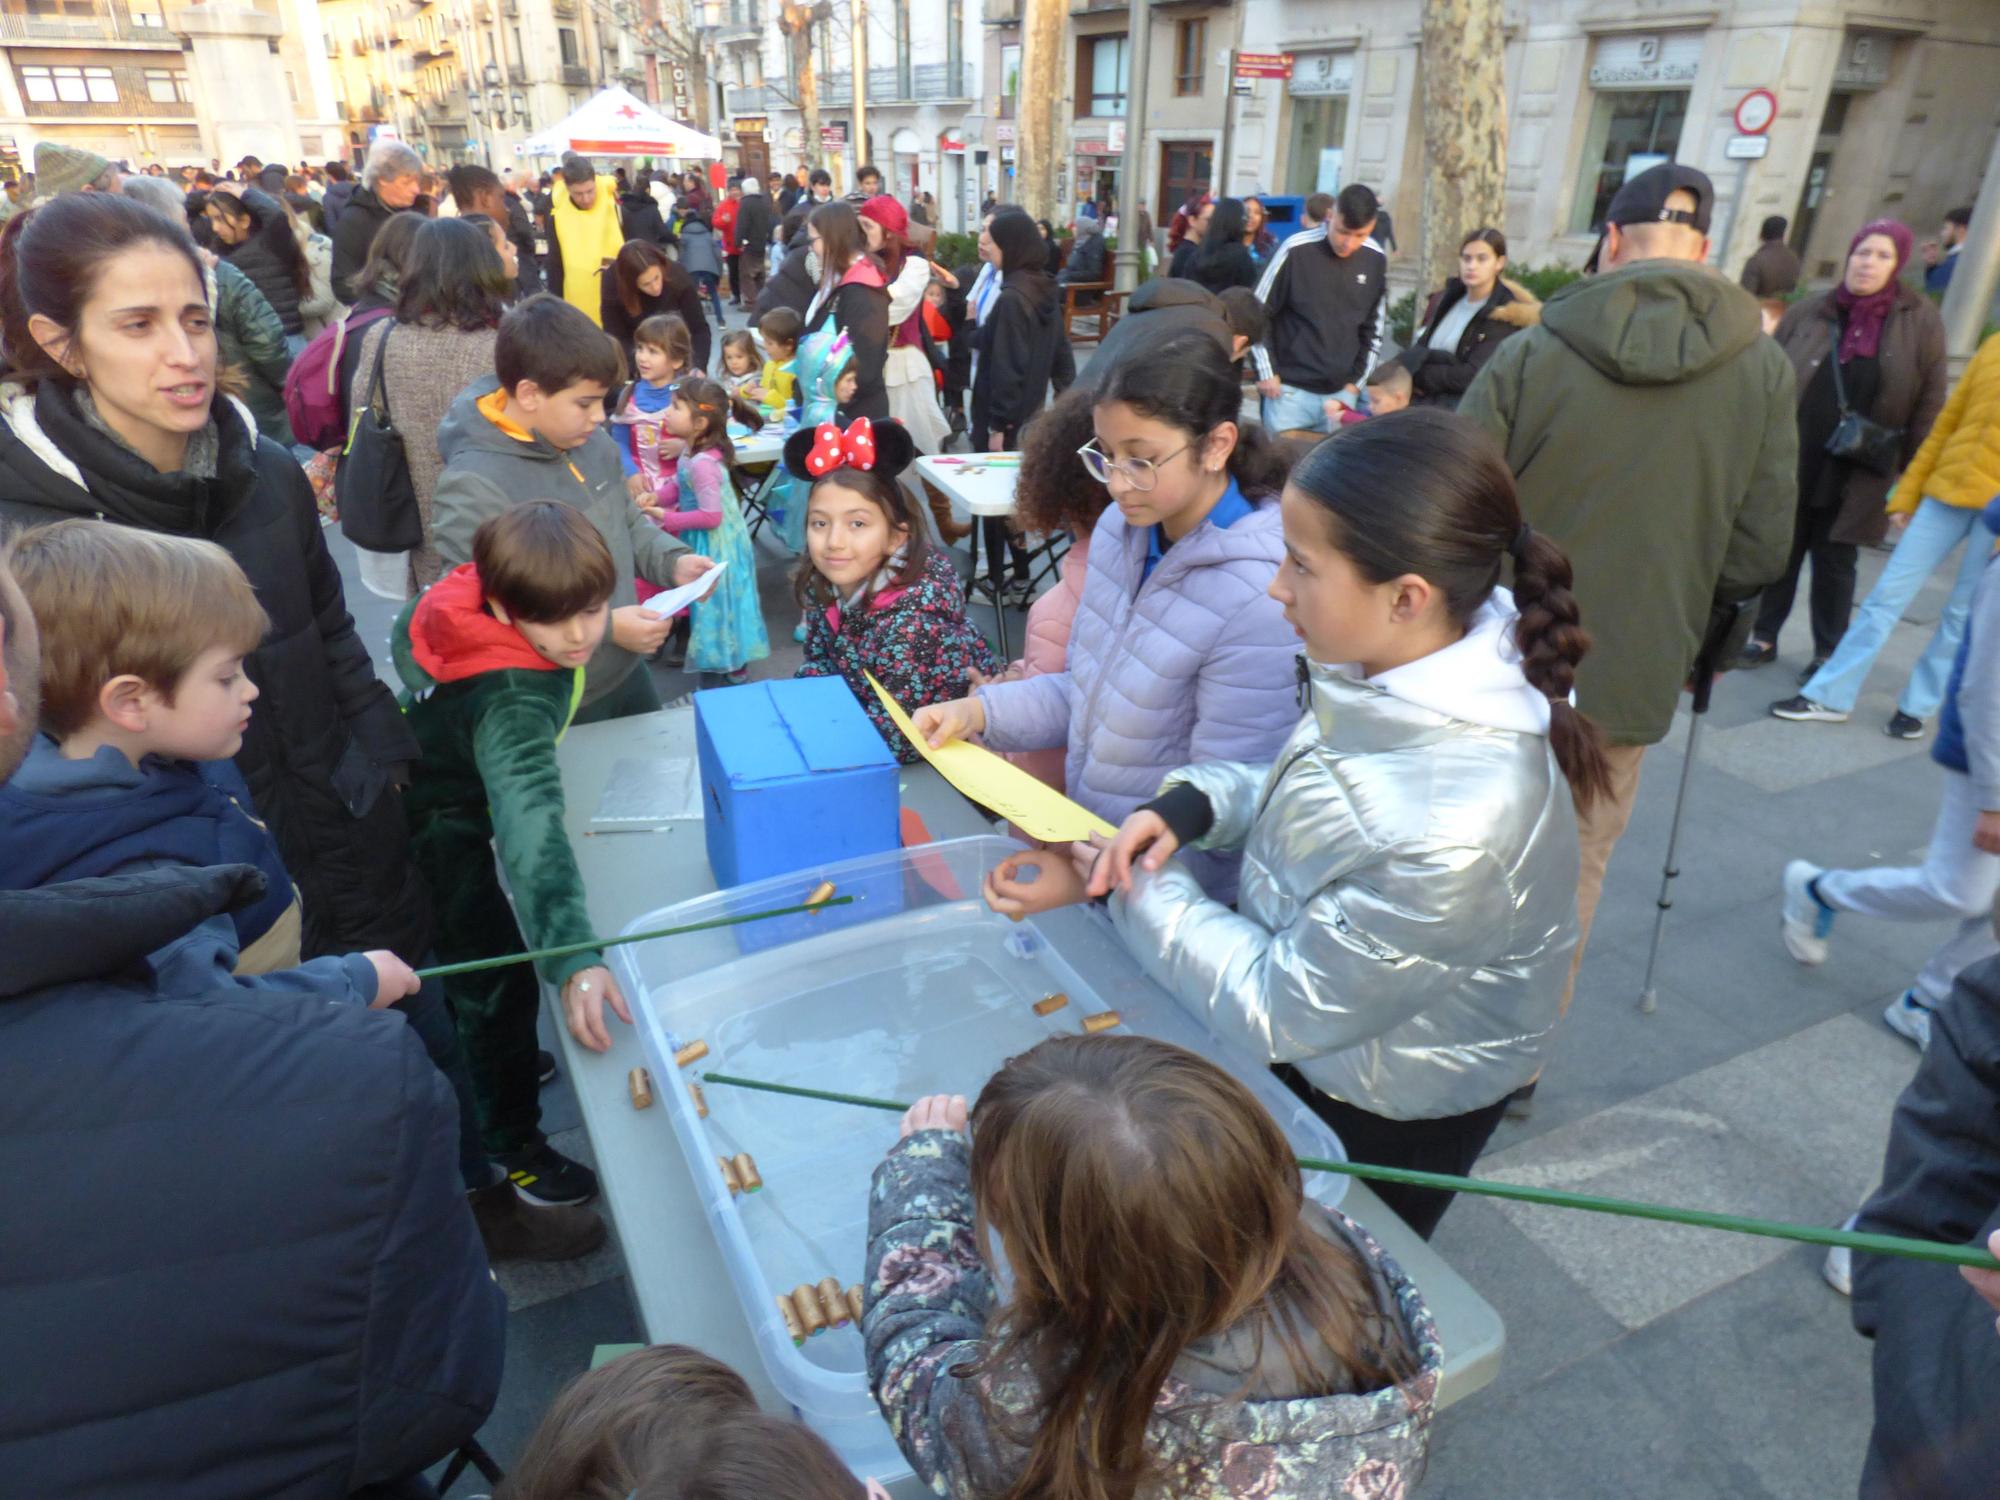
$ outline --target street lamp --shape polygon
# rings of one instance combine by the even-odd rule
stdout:
[[[489,91],[489,99],[495,124],[499,126],[504,126],[506,122],[506,98],[500,89],[494,88]]]
[[[499,84],[501,80],[500,71],[496,63],[490,62],[483,67],[483,81],[490,88]]]

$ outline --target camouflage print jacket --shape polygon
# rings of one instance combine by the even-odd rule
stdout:
[[[1026,1454],[988,1427],[986,1401],[1006,1413],[1030,1412],[1038,1399],[1025,1377],[960,1377],[955,1370],[982,1355],[996,1295],[975,1238],[967,1140],[958,1134],[926,1130],[901,1141],[876,1171],[872,1186],[864,1330],[871,1387],[915,1473],[942,1497],[976,1497],[1003,1493],[1017,1475]],[[1443,1354],[1435,1326],[1415,1287],[1365,1230],[1336,1213],[1327,1217],[1328,1232],[1343,1235],[1368,1261],[1390,1317],[1416,1355],[1418,1373],[1407,1395],[1394,1387],[1366,1393],[1232,1398],[1233,1392],[1258,1381],[1268,1366],[1224,1368],[1245,1343],[1227,1333],[1209,1341],[1209,1360],[1184,1359],[1159,1394],[1148,1439],[1158,1481],[1146,1493],[1161,1500],[1404,1500],[1421,1474]]]

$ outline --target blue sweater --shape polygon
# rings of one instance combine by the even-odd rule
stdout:
[[[39,735],[19,772],[0,791],[0,889],[29,890],[84,879],[157,868],[250,864],[265,876],[264,894],[229,916],[212,916],[149,956],[158,992],[172,999],[211,995],[229,987],[370,1003],[376,994],[375,968],[360,954],[315,959],[283,971],[260,975],[236,975],[238,956],[286,917],[299,898],[272,836],[252,814],[248,791],[231,762],[189,763],[148,756],[137,768],[115,747],[103,746],[89,759],[65,760],[52,737]]]

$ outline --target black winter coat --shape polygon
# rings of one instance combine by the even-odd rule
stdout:
[[[241,565],[270,620],[269,632],[245,664],[261,693],[236,761],[302,895],[306,956],[390,947],[410,962],[421,962],[430,943],[429,899],[412,866],[404,817],[393,783],[405,779],[419,747],[356,632],[305,475],[289,452],[256,436],[244,411],[230,402],[214,413],[221,437],[218,476],[212,480],[159,472],[85,422],[73,399],[47,383],[34,395],[0,386],[0,524],[31,525],[82,516],[215,541]]]
[[[1042,408],[1069,348],[1061,327],[1061,298],[1049,276],[1040,272],[1009,272],[983,326],[975,336],[979,353],[972,392],[971,425],[974,448],[983,448],[990,434],[1013,431]]]
[[[321,202],[321,209],[324,232],[331,235],[337,227],[340,216],[359,187],[359,183],[351,179],[329,183]]]
[[[745,192],[739,201],[735,232],[735,242],[740,248],[767,253],[776,222],[770,199],[763,192],[751,193]]]
[[[1859,1487],[1860,1500],[1990,1500],[2000,1468],[2000,1346],[1992,1311],[1950,1266],[1856,1253],[1851,1317],[1857,1330],[1873,1339],[1874,1427]],[[1930,1042],[1894,1111],[1880,1186],[1861,1210],[1857,1229],[1942,1243],[1983,1245],[2000,1224],[2000,959],[1987,959],[1965,969],[1933,1016]]]
[[[397,212],[382,203],[369,188],[356,188],[340,211],[331,233],[334,248],[331,272],[335,294],[343,301],[352,303],[358,293],[351,283],[366,261],[376,233]]]
[[[535,230],[528,208],[518,193],[508,193],[506,197],[508,214],[507,232],[517,252],[518,270],[516,279],[517,297],[524,299],[543,291],[543,276],[536,250]]]
[[[790,308],[803,319],[817,288],[806,267],[811,248],[802,234],[798,244],[787,252],[776,272],[767,281],[754,306],[753,321],[761,319],[764,314],[778,307]]]
[[[226,256],[260,291],[276,313],[288,336],[303,333],[303,325],[299,311],[300,294],[293,272],[262,237],[253,234],[252,238],[226,251]]]
[[[1533,297],[1518,297],[1504,281],[1496,282],[1483,307],[1472,318],[1453,349],[1430,348],[1429,340],[1442,318],[1466,296],[1466,286],[1460,278],[1451,277],[1443,291],[1432,297],[1418,336],[1399,358],[1411,372],[1416,401],[1452,409],[1505,338],[1538,321],[1540,305]]]
[[[621,230],[626,240],[641,240],[655,244],[667,244],[671,238],[657,204],[648,192],[628,190],[618,195]]]
[[[617,275],[608,272],[602,279],[600,310],[601,327],[623,348],[628,371],[636,373],[634,334],[639,324],[652,316],[671,313],[679,315],[690,331],[695,371],[708,371],[712,346],[712,334],[699,291],[691,276],[677,264],[667,264],[662,293],[655,298],[639,293],[641,308],[637,316],[627,313],[619,295]]]
[[[1216,295],[1234,287],[1256,288],[1259,278],[1259,269],[1248,248],[1240,243],[1223,244],[1210,253],[1205,246],[1195,252],[1185,274]]]
[[[263,889],[252,865],[165,868],[0,894],[0,1172],[36,1184],[33,1212],[0,1214],[0,1360],[9,1393],[0,1404],[0,1494],[102,1500],[335,1500],[421,1472],[473,1437],[493,1404],[501,1376],[506,1302],[492,1277],[458,1176],[458,1109],[451,1089],[400,1016],[320,999],[227,991],[199,1000],[158,998],[143,957]],[[50,1171],[52,1141],[73,1170]]]

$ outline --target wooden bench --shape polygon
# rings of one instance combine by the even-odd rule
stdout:
[[[1071,284],[1064,287],[1063,327],[1072,342],[1100,342],[1121,315],[1126,293],[1113,290],[1109,282],[1083,284]],[[1079,294],[1096,299],[1087,305],[1079,307]]]

